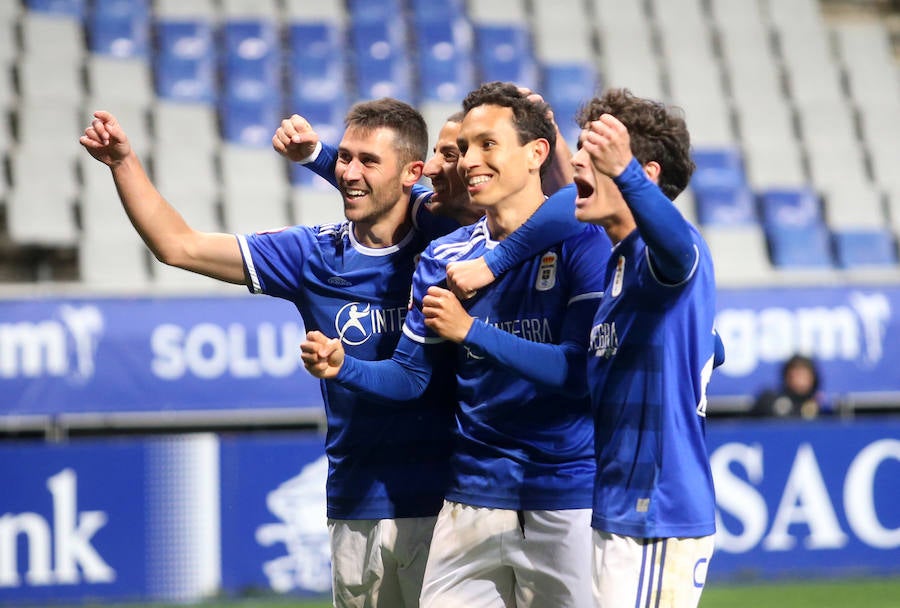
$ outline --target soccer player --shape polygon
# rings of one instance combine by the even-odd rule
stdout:
[[[593,267],[609,255],[609,243],[587,228],[515,267],[463,305],[443,284],[447,263],[479,257],[519,227],[542,204],[541,175],[555,143],[555,130],[544,105],[531,104],[512,84],[488,83],[467,96],[459,136],[459,171],[465,179],[472,203],[487,212],[482,220],[433,242],[423,254],[413,279],[413,307],[404,321],[404,335],[390,361],[362,361],[346,353],[340,342],[312,331],[302,346],[304,363],[312,374],[388,399],[410,399],[422,391],[433,374],[449,367],[457,372],[456,438],[449,489],[436,526],[422,593],[422,607],[467,606],[590,607],[590,509],[594,469],[592,426],[584,379],[587,332],[599,294],[600,278]]]
[[[604,293],[591,326],[587,374],[594,415],[597,465],[592,522],[594,542],[594,596],[598,606],[646,606],[693,607],[698,605],[712,552],[715,523],[713,483],[705,443],[706,388],[714,365],[724,356],[721,343],[713,333],[715,286],[711,254],[699,231],[685,220],[671,202],[687,185],[694,167],[689,150],[689,135],[683,118],[662,104],[633,96],[628,90],[613,89],[585,104],[577,120],[584,127],[573,160],[577,189],[576,218],[602,227],[615,246],[605,270]]]
[[[353,355],[366,359],[388,358],[395,348],[406,311],[415,259],[433,235],[422,229],[432,216],[424,210],[425,193],[410,204],[414,184],[421,175],[428,135],[421,115],[407,104],[387,99],[355,105],[346,118],[347,130],[339,148],[331,180],[340,187],[347,221],[315,227],[298,226],[249,236],[194,231],[152,185],[114,115],[99,110],[80,141],[93,157],[109,166],[124,208],[148,246],[160,261],[294,302],[307,327],[341,339]],[[325,450],[329,460],[327,503],[332,549],[334,601],[336,605],[417,606],[434,521],[446,489],[452,428],[453,376],[451,369],[444,375],[436,374],[431,386],[414,403],[387,404],[349,391],[334,383],[321,384],[328,425]],[[285,155],[304,157],[315,143],[300,142],[284,150]]]

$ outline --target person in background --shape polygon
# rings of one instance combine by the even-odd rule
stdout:
[[[830,411],[830,405],[821,390],[820,376],[816,365],[812,358],[796,353],[786,361],[781,369],[781,383],[779,387],[761,392],[757,397],[750,413],[754,416],[780,418],[800,418],[810,420]]]

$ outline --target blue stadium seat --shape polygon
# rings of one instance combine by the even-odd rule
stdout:
[[[797,188],[795,189],[770,189],[757,192],[762,222],[766,226],[800,227],[824,223],[822,212],[821,202],[817,194],[810,188]]]
[[[734,188],[736,187],[708,187],[702,190],[694,190],[697,218],[701,225],[728,226],[737,226],[758,224],[755,202],[752,192],[746,186]]]
[[[212,24],[205,21],[166,21],[156,21],[155,31],[157,46],[157,53],[173,57],[187,59],[198,59],[207,58],[213,61],[216,57],[214,30]]]
[[[835,230],[832,235],[834,243],[837,265],[842,268],[851,268],[881,266],[896,266],[898,262],[896,244],[892,234],[888,229],[859,230]]]
[[[217,67],[215,61],[211,58],[184,58],[171,55],[159,55],[154,65],[154,72],[156,91],[157,95],[164,99],[175,101],[213,103],[217,97]]]
[[[420,85],[420,98],[427,101],[458,102],[475,84],[474,68],[471,57],[471,51],[457,33],[455,21],[427,21],[416,26],[417,63]]]
[[[87,23],[89,46],[91,52],[120,58],[147,57],[149,53],[150,23],[149,18],[146,14],[108,13],[101,11],[94,11]]]
[[[701,192],[709,188],[717,190],[732,189],[738,189],[746,186],[747,182],[741,153],[738,148],[697,148],[692,150],[691,154],[696,167],[691,179],[690,186],[696,191]]]
[[[347,4],[351,21],[358,23],[384,23],[398,20],[403,18],[403,11],[399,0],[378,0],[376,3],[371,0],[349,0]]]
[[[834,266],[828,229],[822,223],[803,226],[767,226],[766,232],[772,263],[776,268],[789,269],[830,269]]]
[[[577,63],[562,63],[558,64],[544,64],[543,69],[543,84],[540,90],[544,98],[553,108],[555,118],[562,134],[570,145],[575,145],[580,135],[581,127],[575,122],[575,117],[582,104],[593,97],[597,91],[599,83],[595,69],[592,65]]]
[[[125,16],[147,19],[151,17],[150,0],[93,0],[91,4],[93,13],[103,13],[108,15]]]
[[[61,15],[83,19],[87,16],[87,12],[86,8],[87,4],[86,0],[27,0],[26,5],[27,9],[37,12]]]
[[[343,44],[341,31],[333,23],[296,23],[289,26],[288,31],[290,97],[294,99],[315,101],[332,100],[339,103],[346,103],[348,96],[346,89]]]
[[[534,59],[530,37],[527,28],[516,25],[492,25],[475,25],[476,53],[476,61],[481,70],[481,81],[510,81],[537,90],[537,67]]]
[[[412,86],[408,56],[405,45],[405,33],[400,23],[396,21],[389,23],[353,23],[351,27],[351,35],[356,56],[356,84],[359,98],[377,98],[385,96],[393,97],[412,103]]]
[[[441,22],[448,23],[464,17],[466,14],[465,6],[462,0],[411,0],[411,6],[413,14],[413,21],[419,26],[425,23],[434,22]]]
[[[232,97],[224,97],[220,107],[220,117],[222,134],[225,141],[251,147],[267,147],[271,145],[272,136],[279,125],[282,118],[282,109],[280,99],[273,94],[261,100],[240,99]]]
[[[243,59],[252,60],[274,55],[280,54],[280,44],[278,28],[274,22],[256,19],[239,19],[225,22],[222,26],[222,56],[227,57],[237,57]]]

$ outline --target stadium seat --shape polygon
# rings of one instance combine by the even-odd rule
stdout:
[[[769,189],[758,192],[760,215],[764,226],[771,227],[799,228],[824,224],[821,202],[815,191],[809,188],[798,188],[796,189]]]
[[[225,21],[239,19],[264,19],[275,21],[280,18],[280,9],[278,0],[221,0],[221,13]]]
[[[280,100],[271,96],[261,100],[252,100],[229,97],[223,98],[220,107],[221,132],[225,141],[246,146],[261,148],[269,148],[271,144],[271,139],[281,120],[283,113]]]
[[[87,28],[89,47],[90,52],[122,58],[147,57],[149,53],[150,25],[149,15],[137,8],[134,12],[120,11],[107,11],[96,7],[87,22]]]
[[[217,98],[217,70],[216,63],[211,57],[199,58],[185,58],[172,55],[159,55],[154,65],[154,71],[156,90],[157,95],[164,100],[188,102],[213,103]]]
[[[812,224],[803,226],[767,225],[766,232],[773,265],[777,268],[811,269],[832,268],[834,264],[828,230],[823,224]]]
[[[709,246],[715,265],[717,284],[723,286],[771,284],[774,276],[767,252],[765,236],[760,225],[747,225],[745,226],[702,226],[702,233]]]
[[[88,94],[92,96],[94,100],[105,102],[124,102],[147,107],[154,97],[152,74],[149,64],[142,59],[123,59],[101,55],[91,54],[88,58],[86,64],[86,70]],[[114,82],[117,86],[108,86]]]
[[[288,214],[288,182],[282,157],[271,149],[254,149],[225,143],[220,152],[223,186],[224,229],[228,232],[247,232],[280,228],[291,223]]]
[[[307,0],[283,0],[285,17],[289,22],[304,21],[312,21],[314,22],[325,21],[338,25],[342,25],[346,22],[345,2],[318,2]]]
[[[72,151],[49,148],[18,149],[10,158],[13,187],[7,198],[7,230],[12,242],[24,245],[61,246],[69,247],[77,244],[78,230],[75,219],[75,199],[78,189],[75,177],[75,161]],[[47,166],[53,167],[53,179],[47,179]]]
[[[158,98],[152,105],[152,123],[154,127],[155,144],[174,148],[183,147],[186,139],[190,141],[192,150],[212,152],[219,145],[220,140],[217,113],[214,106],[204,103],[189,103],[173,102]]]
[[[295,187],[291,189],[290,199],[293,223],[311,226],[339,222],[345,219],[341,197],[337,191],[326,183],[326,187],[312,189],[305,187]]]
[[[701,225],[720,226],[738,226],[758,224],[754,197],[750,189],[745,186],[724,188],[710,187],[701,191],[694,189],[697,217]]]
[[[86,15],[87,11],[87,4],[86,0],[26,0],[25,4],[28,10],[33,12],[72,17],[79,19],[83,19]]]
[[[521,27],[527,27],[527,14],[523,0],[467,0],[467,11],[470,19],[476,26],[487,25],[515,25]]]
[[[214,60],[216,56],[214,33],[212,22],[204,20],[193,20],[182,19],[178,20],[158,20],[155,24],[155,32],[157,47],[157,54],[165,56],[190,60],[197,60],[201,59]]]
[[[458,102],[475,85],[474,68],[471,57],[471,30],[463,20],[455,21],[427,21],[416,25],[417,65],[420,83],[420,100]]]
[[[645,24],[638,26],[622,25],[615,18],[610,24],[601,24],[597,31],[603,50],[603,62],[601,70],[605,87],[627,87],[637,96],[662,100],[665,96],[662,85],[660,67],[657,55],[653,48],[650,33]],[[628,3],[618,3],[623,6]]]
[[[842,268],[854,268],[876,266],[896,266],[898,260],[896,242],[891,232],[886,229],[873,229],[869,230],[833,230],[833,236],[837,265]]]
[[[64,77],[63,71],[76,73],[86,53],[86,47],[81,23],[78,19],[62,15],[31,12],[24,12],[20,19],[21,40],[23,53],[21,59],[44,67],[45,70],[53,70]]]
[[[409,102],[413,101],[412,83],[410,77],[410,67],[406,50],[406,34],[401,22],[395,20],[385,23],[360,23],[354,22],[351,26],[351,37],[355,54],[355,75],[358,98],[367,99],[389,96]]]
[[[529,35],[527,28],[514,25],[476,25],[474,26],[476,46],[476,63],[480,70],[480,80],[484,82],[497,80],[514,82],[522,86],[536,90],[538,88],[536,63],[533,57]]]
[[[161,21],[180,21],[184,20],[188,21],[203,20],[212,21],[218,18],[218,9],[216,0],[191,0],[189,3],[184,0],[154,0],[153,5],[153,12],[157,19]]]
[[[578,15],[584,11],[584,3],[580,0],[556,0],[552,2],[536,2],[531,5],[533,13],[531,23],[534,41],[534,53],[537,60],[542,63],[594,63],[593,42],[593,25],[589,19],[572,19],[572,15]]]
[[[880,191],[868,181],[845,181],[835,180],[822,190],[825,203],[825,217],[827,225],[833,230],[856,229],[876,229],[886,225],[886,220],[883,211]]]
[[[411,0],[411,4],[413,19],[414,23],[418,25],[434,22],[441,22],[448,23],[460,19],[465,18],[467,14],[466,8],[463,0]]]
[[[291,24],[288,29],[289,73],[290,97],[295,100],[334,101],[345,105],[349,97],[345,82],[345,59],[343,50],[342,31],[338,26],[325,22],[304,22]]]
[[[398,16],[403,14],[403,8],[398,0],[379,0],[377,3],[370,0],[347,0],[348,11],[350,20],[355,23],[384,23],[396,20]]]

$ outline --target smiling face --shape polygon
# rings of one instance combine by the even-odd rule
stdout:
[[[460,152],[457,144],[457,138],[460,131],[461,123],[453,121],[447,121],[441,130],[434,148],[434,154],[424,165],[423,174],[430,179],[434,192],[431,202],[433,206],[432,211],[447,216],[454,216],[469,207],[469,197],[465,183],[458,170],[457,164],[460,156]]]
[[[396,149],[394,130],[382,127],[371,129],[350,128],[346,131],[339,147],[335,175],[340,190],[343,196],[345,217],[358,224],[373,225],[396,209],[398,205],[405,205],[408,199],[404,187],[409,180],[409,164],[402,164]],[[411,183],[415,182],[414,176]]]
[[[469,110],[462,123],[457,141],[461,154],[458,164],[458,169],[466,185],[472,204],[484,208],[493,207],[503,202],[515,199],[517,195],[534,186],[535,181],[540,189],[539,167],[547,155],[536,148],[543,141],[545,149],[547,140],[536,140],[521,144],[513,122],[513,113],[510,108],[493,105],[482,105]]]

